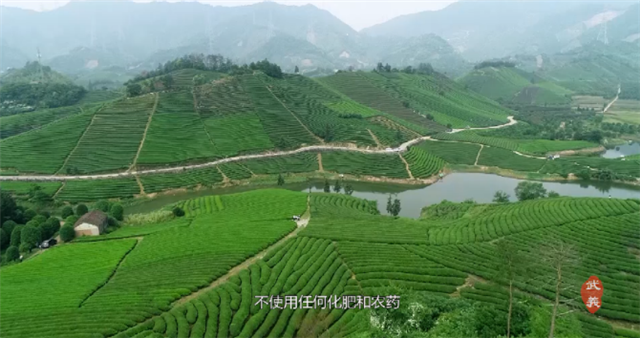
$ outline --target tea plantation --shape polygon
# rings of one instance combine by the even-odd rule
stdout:
[[[639,324],[640,264],[634,254],[640,250],[640,202],[633,200],[586,198],[562,198],[498,204],[451,204],[447,208],[427,207],[419,220],[380,216],[375,203],[340,194],[291,192],[284,190],[258,190],[246,193],[203,197],[178,203],[186,212],[185,217],[163,223],[122,227],[107,235],[60,245],[22,263],[2,268],[0,334],[4,337],[142,337],[329,337],[361,334],[369,329],[369,310],[304,307],[301,302],[294,308],[272,308],[258,305],[256,296],[319,296],[376,295],[387,288],[414,290],[444,297],[458,297],[480,304],[491,304],[500,316],[506,316],[508,293],[504,279],[498,278],[499,257],[496,240],[509,240],[518,245],[520,251],[534,262],[542,247],[552,239],[561,239],[575,249],[581,259],[565,267],[564,285],[574,286],[561,294],[563,301],[579,298],[579,288],[590,275],[598,275],[606,290],[596,317],[586,312],[583,304],[565,305],[572,310],[559,324],[561,331],[566,320],[581,323],[572,335],[586,337],[634,337],[634,330],[625,329]],[[538,278],[517,275],[514,282],[519,303],[532,299],[550,305],[555,296],[552,267],[533,263]],[[299,230],[289,217],[302,214],[310,207],[310,223]],[[548,323],[537,321],[538,330],[548,330]],[[478,282],[468,284],[470,277]]]

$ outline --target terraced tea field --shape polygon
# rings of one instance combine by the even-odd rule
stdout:
[[[140,144],[151,113],[154,107],[155,95],[148,95],[121,101],[102,109],[95,114],[90,124],[69,156],[61,172],[74,168],[83,173],[88,173],[110,171],[118,169],[125,169],[132,165]]]
[[[423,149],[423,150],[436,156],[451,164],[462,164],[473,165],[480,149],[480,146],[476,144],[470,144],[450,142],[425,141],[415,146]]]
[[[140,188],[135,179],[134,177],[129,178],[107,179],[85,180],[72,180],[65,182],[64,186],[58,194],[57,198],[63,201],[76,202],[84,202],[93,201],[101,199],[120,198],[131,198],[140,193]]]
[[[290,337],[305,336],[328,337],[356,334],[366,330],[370,319],[367,311],[358,309],[308,308],[299,304],[294,308],[270,309],[268,299],[272,295],[338,296],[377,295],[386,286],[409,288],[447,297],[454,294],[480,304],[490,304],[505,312],[507,295],[504,281],[497,278],[498,257],[495,239],[507,238],[517,244],[524,254],[535,258],[540,246],[556,237],[574,246],[582,260],[566,267],[564,283],[579,286],[594,273],[604,282],[605,292],[599,316],[631,325],[640,323],[639,298],[640,265],[629,248],[640,251],[640,232],[638,228],[639,202],[632,200],[585,198],[546,199],[515,203],[486,205],[468,204],[465,209],[453,208],[450,218],[444,208],[438,216],[415,220],[379,216],[374,203],[341,194],[314,193],[309,196],[311,220],[297,235],[281,242],[262,255],[246,260],[295,229],[289,216],[303,213],[307,206],[307,194],[282,190],[258,190],[240,194],[203,197],[178,203],[187,213],[185,218],[157,224],[124,227],[104,237],[102,241],[61,245],[21,264],[3,268],[2,293],[11,292],[0,310],[2,336],[23,337],[46,335],[50,337],[79,337],[95,334],[120,337],[148,336],[211,337]],[[516,299],[534,296],[550,305],[554,296],[554,284],[518,275],[515,280]],[[582,323],[579,329],[585,337],[607,336],[611,333],[632,334],[586,313],[579,305],[571,316]],[[553,276],[553,270],[541,265],[537,270],[538,275]],[[482,279],[472,287],[465,286],[470,276]],[[258,306],[256,296],[267,296],[267,305]],[[562,293],[563,300],[578,296],[577,291]],[[36,306],[43,296],[48,294],[46,306]],[[24,290],[42,290],[24,298]],[[145,239],[116,239],[143,235]],[[77,287],[68,290],[71,279]],[[95,257],[102,257],[98,265]]]
[[[323,82],[348,96],[355,101],[372,108],[376,110],[382,111],[432,132],[444,130],[444,127],[415,112],[411,109],[403,105],[402,101],[394,97],[375,84],[368,80],[366,74],[357,72],[351,73],[342,72],[332,76],[320,79]]]
[[[214,184],[222,182],[222,176],[216,167],[210,167],[208,168],[191,170],[182,172],[140,176],[140,180],[143,186],[145,193],[153,193],[171,189],[182,188],[192,188],[198,186],[211,186]]]
[[[246,75],[241,77],[241,82],[244,89],[248,93],[252,103],[265,131],[271,140],[272,144],[279,148],[284,149],[297,147],[303,144],[309,145],[319,143],[317,137],[310,132],[306,128],[293,113],[287,110],[269,90],[261,75]]]
[[[424,148],[418,147],[411,147],[404,157],[409,164],[409,168],[412,174],[416,178],[427,178],[439,172],[444,167],[445,163],[442,159],[424,150]]]
[[[193,96],[190,92],[184,91],[168,92],[159,94],[159,102],[148,129],[144,143],[139,155],[137,165],[156,165],[209,159],[219,157],[200,116],[194,109]]]
[[[527,157],[517,155],[511,151],[501,148],[484,146],[480,154],[477,164],[483,166],[490,166],[519,171],[530,172],[536,172],[542,168],[547,162],[547,160]]]
[[[352,153],[335,151],[333,152],[327,152],[322,154],[323,167],[325,171],[358,176],[362,175],[373,176],[379,176],[391,178],[409,178],[405,165],[397,154],[383,155],[385,154],[372,154]]]
[[[31,130],[40,128],[52,122],[81,113],[83,111],[77,106],[71,106],[54,109],[39,110],[32,112],[8,116],[0,117],[0,139],[4,139],[10,137],[18,135]]]
[[[10,181],[2,181],[0,184],[0,188],[4,191],[8,191],[16,195],[27,195],[34,185],[38,186],[49,196],[53,196],[63,184],[59,182],[40,182],[36,183],[32,182]]]
[[[73,150],[92,119],[91,113],[77,115],[50,123],[37,130],[0,141],[0,162],[3,168],[12,168],[22,172],[53,174],[62,167],[69,153]]]
[[[216,149],[216,154],[224,157],[237,155],[245,153],[256,153],[275,148],[269,137],[265,132],[257,114],[251,113],[249,114],[239,114],[218,118],[210,118],[203,121],[206,128]]]

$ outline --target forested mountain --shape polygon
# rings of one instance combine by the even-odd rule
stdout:
[[[300,6],[287,6],[269,2],[237,7],[211,6],[196,2],[190,3],[72,2],[58,9],[41,13],[12,8],[3,8],[3,29],[12,34],[3,34],[2,42],[12,56],[0,61],[2,68],[22,66],[21,55],[34,55],[39,47],[46,63],[66,73],[80,76],[115,66],[138,72],[188,53],[223,54],[240,63],[258,61],[267,58],[280,64],[284,70],[292,71],[296,65],[304,72],[319,69],[373,68],[378,61],[391,62],[400,66],[409,65],[415,66],[424,62],[433,62],[436,69],[450,73],[462,74],[454,68],[464,64],[463,59],[443,40],[433,36],[402,40],[373,39],[363,36],[328,12],[310,5]],[[443,59],[456,60],[453,64],[444,65]]]
[[[631,7],[629,2],[592,2],[588,3],[529,1],[499,2],[459,1],[439,11],[427,11],[398,17],[386,22],[363,30],[362,33],[373,36],[397,36],[404,37],[434,34],[441,36],[459,51],[469,60],[476,61],[519,53],[554,53],[578,47],[587,42],[605,38],[601,32],[604,23],[613,28],[613,32],[607,35],[609,41],[632,39],[640,20],[638,16],[637,5]]]

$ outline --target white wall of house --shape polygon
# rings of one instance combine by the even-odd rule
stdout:
[[[84,236],[97,236],[101,233],[99,233],[99,228],[96,226],[92,224],[88,223],[83,223],[74,228],[77,237]]]

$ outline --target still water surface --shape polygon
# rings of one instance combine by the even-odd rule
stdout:
[[[617,146],[614,148],[606,150],[605,152],[601,154],[601,157],[610,158],[618,158],[623,156],[627,156],[631,155],[640,154],[640,143],[636,142],[626,144]]]
[[[418,218],[423,207],[446,200],[454,202],[461,202],[468,199],[472,199],[479,203],[487,203],[491,202],[496,191],[501,190],[506,192],[511,196],[511,200],[515,200],[514,189],[521,180],[491,174],[475,173],[454,173],[444,177],[441,181],[428,186],[391,185],[378,183],[356,182],[350,182],[354,189],[353,196],[377,201],[381,213],[385,214],[386,202],[389,194],[397,194],[397,198],[401,200],[401,216],[414,218]],[[590,197],[640,198],[640,187],[636,187],[605,182],[542,182],[547,191],[554,191],[564,196]],[[187,199],[209,195],[234,193],[256,189],[256,185],[227,188],[180,192],[169,195],[163,195],[151,200],[124,208],[127,214],[148,212],[159,209],[168,204]],[[315,181],[310,183],[288,184],[284,188],[297,191],[307,191],[318,192],[323,190],[323,181]]]

